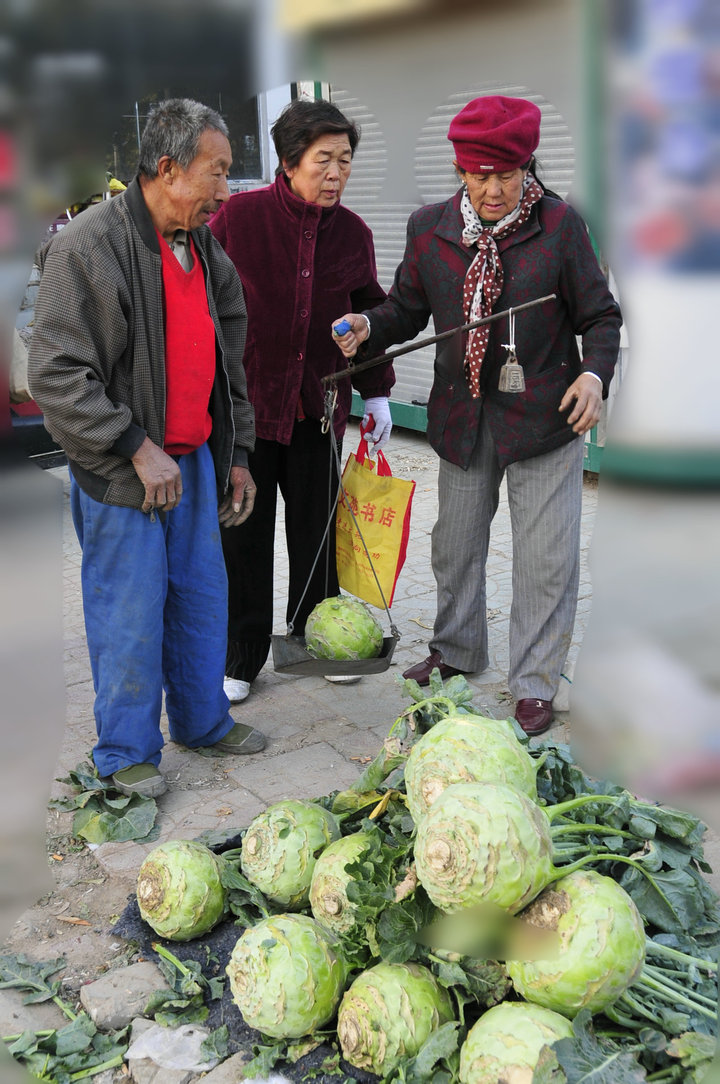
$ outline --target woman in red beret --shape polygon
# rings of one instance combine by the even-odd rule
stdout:
[[[437,612],[428,657],[403,674],[425,686],[434,667],[444,678],[458,672],[479,673],[489,666],[485,572],[492,520],[498,505],[500,483],[506,480],[513,536],[513,578],[508,685],[516,701],[515,717],[529,735],[541,734],[552,724],[552,703],[571,641],[577,603],[584,434],[597,423],[617,359],[621,315],[596,258],[583,221],[570,205],[544,190],[532,171],[540,134],[540,108],[526,99],[487,95],[473,100],[452,120],[448,133],[461,186],[451,199],[419,209],[409,219],[405,253],[386,301],[369,312],[344,314],[352,329],[337,341],[346,356],[370,356],[415,337],[433,316],[436,334],[553,293],[555,298],[517,315],[513,329],[505,319],[439,343],[427,412],[429,441],[439,455],[439,516],[432,535],[432,566],[437,585]],[[507,379],[519,369],[503,369],[512,343],[524,380]]]

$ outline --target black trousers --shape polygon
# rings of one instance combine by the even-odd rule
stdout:
[[[289,562],[289,584],[286,619],[295,635],[303,635],[307,617],[317,603],[339,593],[335,553],[335,515],[311,577],[311,573],[336,497],[339,481],[329,433],[322,434],[320,421],[305,419],[295,423],[290,446],[258,438],[255,451],[249,455],[249,468],[258,489],[253,512],[244,524],[221,530],[229,592],[228,641],[226,676],[253,682],[268,657],[273,622],[274,578],[274,541],[278,488],[284,501],[286,542]]]

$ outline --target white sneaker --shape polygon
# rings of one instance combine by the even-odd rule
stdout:
[[[358,682],[362,679],[360,675],[324,675],[325,680],[331,683],[350,685]]]
[[[244,701],[248,697],[250,689],[250,683],[241,679],[234,679],[226,676],[224,677],[223,688],[225,693],[229,700],[233,703]]]

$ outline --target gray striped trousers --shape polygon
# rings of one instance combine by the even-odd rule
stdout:
[[[432,567],[437,586],[437,612],[430,649],[440,651],[446,664],[467,672],[482,672],[489,664],[486,601],[486,569],[493,517],[497,511],[501,481],[506,478],[512,535],[512,602],[510,615],[508,687],[515,699],[530,698],[553,700],[571,642],[577,605],[584,441],[579,437],[551,452],[500,467],[490,431],[483,417],[480,435],[467,472],[441,459],[438,474],[439,516],[432,533]]]

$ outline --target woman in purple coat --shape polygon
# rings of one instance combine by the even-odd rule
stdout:
[[[277,489],[283,494],[290,577],[286,620],[302,636],[309,611],[322,599],[339,593],[332,528],[313,571],[339,485],[329,433],[321,431],[325,400],[321,378],[347,366],[330,333],[332,317],[344,308],[373,308],[386,297],[377,280],[372,233],[363,221],[340,202],[360,135],[354,123],[328,101],[294,100],[271,128],[279,163],[274,184],[230,197],[209,225],[232,260],[243,283],[248,313],[248,334],[244,359],[249,399],[255,410],[256,444],[248,463],[258,491],[253,512],[243,525],[221,530],[229,585],[229,616],[225,690],[232,702],[244,700],[268,656],[273,619],[273,567]],[[395,379],[390,363],[357,376],[352,382],[376,423],[370,437],[376,449],[387,441],[392,426],[387,398]],[[351,389],[347,380],[340,381],[332,427],[340,445],[350,411]]]
[[[452,121],[448,132],[462,186],[452,199],[417,210],[409,220],[405,253],[386,301],[371,312],[344,314],[353,329],[337,341],[346,356],[379,354],[390,345],[413,339],[433,316],[437,334],[553,293],[555,299],[516,315],[514,333],[505,320],[482,327],[439,348],[428,406],[428,439],[439,455],[439,517],[432,534],[432,566],[437,585],[437,612],[428,657],[403,674],[425,685],[436,666],[443,678],[459,672],[481,672],[489,665],[485,574],[491,522],[497,508],[501,481],[506,479],[513,537],[513,598],[510,619],[509,688],[517,703],[515,716],[527,734],[542,734],[552,723],[552,703],[570,645],[577,602],[584,434],[598,421],[617,358],[621,314],[599,266],[582,220],[568,204],[544,191],[532,170],[540,133],[540,109],[529,100],[489,95],[471,101]],[[500,376],[512,342],[525,379],[520,391]]]

